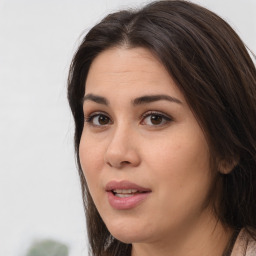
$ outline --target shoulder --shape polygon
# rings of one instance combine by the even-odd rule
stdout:
[[[248,229],[243,228],[238,235],[238,236],[236,240],[232,251],[231,256],[256,256],[256,241],[252,236],[252,234],[256,235],[256,230],[248,228]]]

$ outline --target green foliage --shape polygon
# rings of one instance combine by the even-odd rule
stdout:
[[[32,244],[26,255],[27,256],[68,256],[69,251],[67,246],[66,245],[56,241],[52,240],[41,240],[43,241],[38,241]]]

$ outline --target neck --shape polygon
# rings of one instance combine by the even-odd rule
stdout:
[[[233,230],[229,228],[225,228],[212,214],[210,219],[209,216],[209,212],[200,218],[200,222],[196,224],[191,227],[186,227],[177,231],[171,232],[176,234],[169,234],[164,236],[164,238],[157,241],[153,241],[142,243],[136,243],[132,245],[132,256],[151,256],[155,255],[168,256],[196,256],[200,255],[209,256],[222,256],[233,234]]]

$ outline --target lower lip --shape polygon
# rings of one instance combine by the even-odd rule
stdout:
[[[150,192],[141,193],[135,194],[129,197],[127,197],[121,198],[116,196],[111,192],[107,192],[110,205],[115,209],[120,210],[126,210],[134,208],[140,204],[149,196]]]

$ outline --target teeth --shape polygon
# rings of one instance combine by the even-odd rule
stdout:
[[[116,197],[123,198],[131,197],[134,195],[132,194],[115,194]]]
[[[138,192],[136,189],[116,189],[112,191],[115,193],[118,194],[130,194]]]

